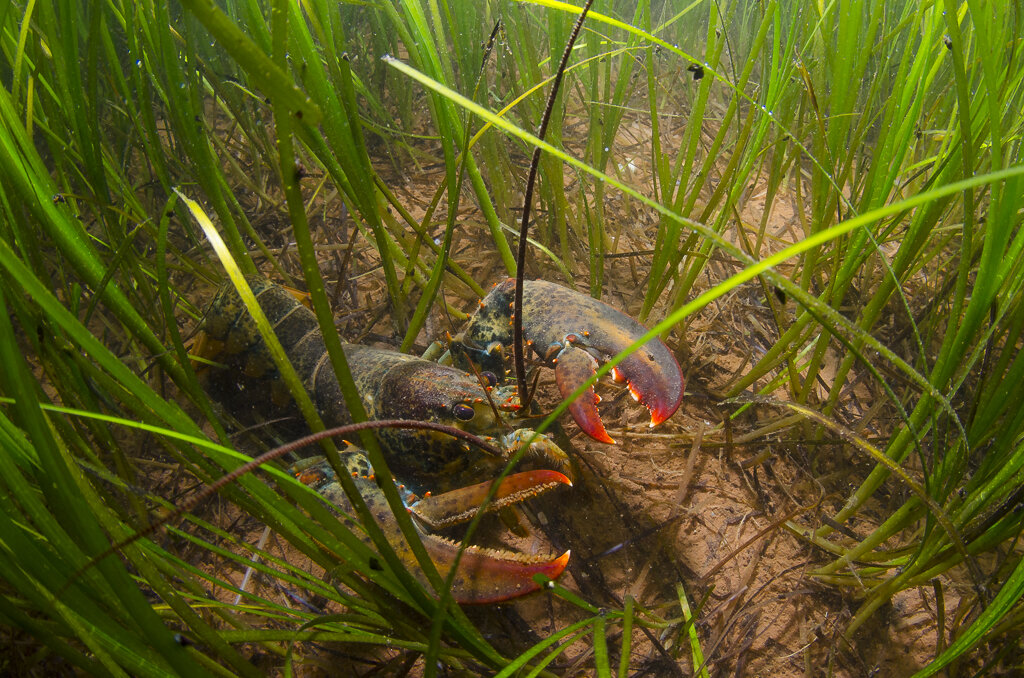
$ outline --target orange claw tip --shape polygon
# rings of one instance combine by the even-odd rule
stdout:
[[[655,410],[651,410],[651,421],[649,427],[654,427],[660,424],[664,421],[669,418],[674,411],[667,413],[669,414],[661,413]]]
[[[657,402],[651,405],[649,409],[651,416],[651,422],[650,426],[657,426],[672,416],[678,408],[681,403],[682,397],[682,385],[680,385],[678,397],[671,399],[666,402]]]
[[[558,569],[557,573],[551,578],[557,578],[564,570],[570,558],[571,550],[566,550],[564,554],[554,561],[553,561],[552,565]]]
[[[566,550],[562,555],[547,564],[548,571],[542,573],[551,580],[557,579],[566,568],[570,558],[571,550]]]

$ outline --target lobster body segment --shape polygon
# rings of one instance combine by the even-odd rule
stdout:
[[[522,327],[526,343],[540,362],[555,369],[556,381],[563,398],[567,398],[594,373],[597,366],[629,347],[648,331],[637,321],[603,302],[553,283],[536,280],[524,282]],[[616,382],[625,382],[633,398],[649,408],[652,427],[668,419],[680,405],[684,390],[684,377],[675,356],[659,338],[653,338],[627,357],[612,370]],[[509,279],[496,285],[484,299],[452,351],[456,363],[474,362],[501,375],[506,373],[505,358],[513,341],[512,309],[516,281]],[[570,412],[583,431],[597,440],[612,443],[597,412],[598,397],[591,388],[570,405]]]

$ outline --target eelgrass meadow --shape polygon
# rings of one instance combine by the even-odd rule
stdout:
[[[1024,162],[1024,20],[1020,3],[973,0],[595,2],[569,58],[545,137],[535,136],[553,77],[580,7],[554,1],[330,0],[14,0],[0,4],[0,577],[1,671],[17,674],[184,675],[346,674],[429,675],[1009,675],[1022,666],[1024,482]],[[336,364],[340,337],[416,351],[460,324],[489,285],[513,273],[529,156],[542,148],[525,271],[608,300],[661,331],[688,374],[687,398],[673,420],[650,432],[608,391],[613,449],[575,438],[586,481],[571,499],[544,503],[546,522],[623,520],[625,537],[569,541],[575,564],[557,586],[501,608],[464,610],[426,590],[351,534],[309,491],[276,467],[244,476],[182,519],[102,559],[93,560],[256,453],[261,435],[240,436],[204,393],[188,351],[203,308],[230,268],[308,288]]]

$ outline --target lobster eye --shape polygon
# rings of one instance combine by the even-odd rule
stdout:
[[[485,381],[488,386],[495,386],[497,383],[497,376],[493,372],[485,371],[480,374],[481,378]]]
[[[460,403],[453,406],[453,413],[457,419],[464,421],[470,421],[475,415],[475,411],[473,407]]]

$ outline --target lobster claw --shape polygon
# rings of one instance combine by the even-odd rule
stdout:
[[[603,302],[553,283],[537,280],[523,282],[523,335],[543,363],[553,364],[560,392],[565,399],[591,376],[599,365],[628,348],[648,332],[639,322]],[[652,427],[665,421],[679,408],[684,392],[684,377],[675,356],[659,338],[652,338],[620,362],[613,370],[613,379],[625,383],[633,398],[649,409]],[[484,300],[463,335],[462,342],[472,347],[491,345],[496,342],[510,346],[513,339],[510,320],[515,281],[508,279],[494,287]],[[568,407],[571,413],[584,432],[602,442],[613,442],[605,430],[597,410],[599,398],[590,388]]]
[[[550,579],[556,579],[566,567],[570,554],[569,550],[555,558],[532,556],[508,550],[483,549],[470,545],[463,551],[452,586],[453,599],[462,604],[481,604],[499,602],[530,593],[540,588],[533,578],[538,573]],[[409,507],[412,513],[432,527],[442,527],[469,521],[482,504],[493,483],[484,482],[421,499]],[[509,475],[499,484],[492,501],[484,510],[495,511],[547,491],[561,484],[572,485],[568,478],[559,472],[550,470],[536,470]],[[424,536],[424,544],[441,576],[445,577],[454,563],[460,545],[455,542],[430,534]]]
[[[555,369],[556,382],[563,399],[568,399],[577,388],[594,374],[598,366],[597,360],[586,351],[570,345],[563,349],[556,358]],[[569,404],[568,409],[573,418],[584,432],[593,439],[610,444],[616,443],[605,430],[597,408],[600,398],[591,386],[579,397]]]
[[[541,587],[533,579],[534,574],[542,574],[551,579],[557,578],[565,568],[571,555],[569,551],[554,559],[524,555],[509,551],[500,551],[469,546],[463,551],[451,589],[453,599],[460,604],[488,604],[501,602],[537,591]],[[429,534],[423,541],[428,553],[443,579],[448,574],[458,551],[458,543]],[[426,586],[426,581],[418,567],[410,568],[419,580]]]
[[[684,380],[681,369],[673,354],[663,342],[656,338],[644,345],[621,361],[612,371],[613,379],[617,382],[625,382],[633,399],[647,407],[651,415],[650,427],[653,427],[663,422],[673,415],[681,403],[684,387]],[[626,334],[622,339],[622,345],[612,347],[614,351],[623,350],[646,332],[644,328],[627,316],[623,316],[636,325],[637,334]]]
[[[553,579],[560,575],[568,563],[569,551],[557,557],[532,556],[502,549],[487,549],[470,545],[465,548],[457,564],[451,591],[453,599],[460,604],[479,604],[499,602],[530,593],[541,588],[532,578],[538,573]],[[372,468],[362,451],[351,446],[340,455],[368,507],[405,568],[427,587],[429,583],[400,530],[383,494],[374,481]],[[409,512],[431,528],[444,527],[469,521],[482,504],[493,482],[485,482],[416,500],[406,492]],[[572,485],[567,477],[556,471],[538,470],[513,474],[505,478],[496,489],[494,498],[485,510],[494,511],[537,495],[560,485]],[[300,481],[317,491],[344,513],[352,514],[352,507],[327,460],[317,458],[303,461],[293,466],[292,471]],[[443,579],[455,564],[459,543],[419,530],[426,551]]]

